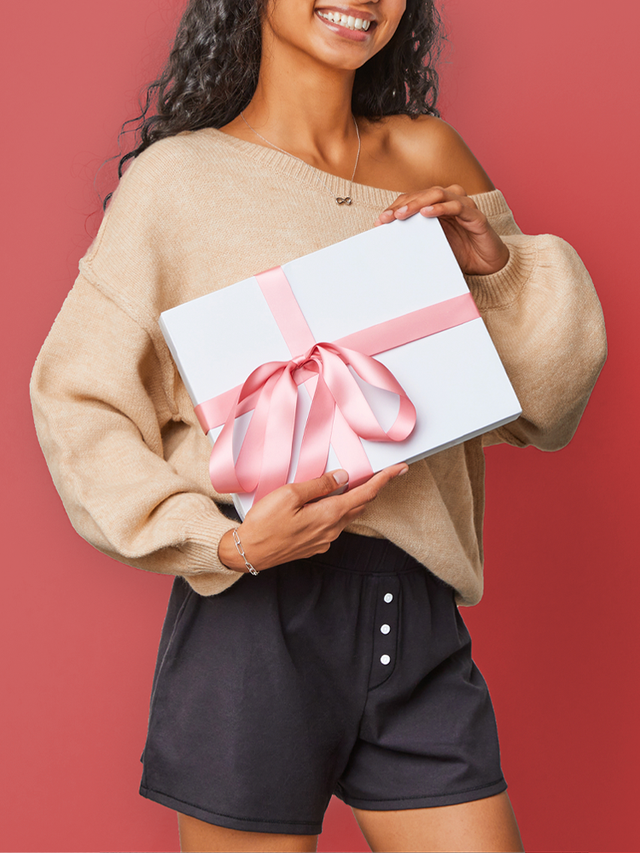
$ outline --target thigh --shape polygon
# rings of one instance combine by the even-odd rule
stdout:
[[[209,853],[209,851],[266,851],[302,851],[316,851],[317,843],[317,835],[291,835],[275,833],[252,832],[230,829],[210,824],[192,817],[178,813],[181,853]]]
[[[352,809],[360,827],[372,851],[439,851],[477,853],[484,851],[502,852],[524,851],[515,817],[507,794],[504,792],[491,797],[455,805],[392,811],[373,811],[356,808]]]

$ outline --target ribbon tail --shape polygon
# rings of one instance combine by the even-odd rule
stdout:
[[[285,368],[272,374],[261,389],[259,396],[235,463],[235,471],[243,493],[251,493],[257,488],[265,454],[266,431],[271,409],[271,403],[275,388]]]
[[[289,369],[285,369],[274,386],[269,405],[264,433],[264,446],[255,496],[256,501],[287,482],[291,465],[292,448],[295,428],[295,420],[298,397],[298,389]]]
[[[212,448],[209,464],[209,470],[210,478],[215,490],[221,494],[238,492],[242,490],[235,471],[233,452],[233,439],[236,408],[242,389],[240,388],[221,431]]]
[[[373,476],[374,472],[361,441],[347,422],[339,408],[336,407],[331,438],[331,444],[338,458],[341,467],[349,472],[349,489],[361,484]]]
[[[305,427],[296,474],[295,483],[321,476],[327,468],[329,449],[333,447],[341,467],[349,472],[349,488],[362,484],[372,476],[374,471],[358,436],[349,425],[339,408],[320,370],[318,381]]]
[[[321,373],[319,373],[315,390],[312,397],[312,403],[306,423],[300,449],[299,459],[296,471],[295,482],[301,482],[322,476],[326,469],[332,434],[335,410],[335,401]]]
[[[256,399],[256,409],[262,411],[267,410],[273,387],[286,366],[286,362],[272,362],[262,365],[253,371],[242,386],[238,388],[230,407],[222,429],[213,445],[209,465],[210,478],[213,486],[220,493],[251,492],[255,488],[260,468],[260,453],[264,442],[260,435],[260,430],[264,431],[265,415],[255,420],[255,410],[247,434],[251,433],[249,445],[245,436],[239,455],[250,456],[259,463],[253,469],[253,474],[241,465],[242,476],[240,476],[234,457],[234,437],[237,417],[246,411],[244,404],[247,399]]]

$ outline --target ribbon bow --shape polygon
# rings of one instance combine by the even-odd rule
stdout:
[[[338,409],[351,430],[359,438],[374,441],[402,441],[410,435],[416,423],[416,409],[391,372],[382,364],[364,353],[332,343],[320,342],[313,345],[306,353],[289,361],[268,362],[255,369],[238,390],[224,425],[213,447],[210,464],[210,476],[214,488],[221,493],[256,492],[256,500],[288,481],[298,401],[298,385],[307,381],[312,400],[303,435],[295,482],[320,476],[326,468],[335,416]],[[366,383],[399,396],[400,405],[395,421],[388,430],[382,428],[349,367]],[[246,410],[249,403],[254,412],[236,461],[233,457],[233,435],[236,418]]]
[[[268,362],[255,369],[243,384],[197,405],[195,411],[205,433],[219,426],[223,427],[214,444],[209,468],[212,485],[220,493],[256,492],[256,500],[288,481],[298,406],[298,385],[305,383],[313,400],[304,430],[295,482],[320,476],[326,468],[329,450],[332,444],[343,468],[348,468],[351,486],[362,482],[374,473],[360,440],[400,442],[410,435],[416,423],[415,407],[390,371],[371,356],[476,319],[480,316],[469,292],[363,329],[331,343],[316,342],[281,267],[277,267],[255,276],[271,312],[293,356],[291,360]],[[372,386],[396,394],[399,398],[399,410],[393,425],[386,432],[377,420],[353,373]],[[235,419],[254,410],[236,462],[232,453]]]

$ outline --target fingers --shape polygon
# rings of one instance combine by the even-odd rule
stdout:
[[[392,479],[408,470],[406,463],[400,463],[375,474],[369,481],[343,494],[331,495],[348,483],[348,473],[342,469],[327,473],[316,479],[301,483],[285,485],[271,492],[253,505],[241,526],[242,543],[249,560],[259,570],[326,551],[332,541],[336,539],[347,524],[363,512],[370,501],[374,499],[382,487]],[[233,553],[225,541],[224,553],[230,567],[235,566]]]
[[[298,505],[302,506],[307,503],[316,499],[330,494],[348,483],[349,475],[343,468],[338,470],[326,473],[321,477],[300,483],[290,485],[288,488],[294,493]]]
[[[305,514],[310,512],[312,517],[321,522],[327,541],[332,541],[337,538],[344,528],[352,521],[363,513],[370,502],[376,497],[383,486],[396,477],[405,474],[408,470],[408,464],[400,463],[382,470],[373,476],[366,482],[341,495],[330,497],[317,503],[307,504],[304,508]],[[320,553],[314,549],[313,553]]]
[[[382,470],[376,474],[363,484],[352,489],[343,495],[339,496],[335,500],[344,514],[351,512],[360,508],[364,510],[367,504],[371,502],[388,482],[396,477],[407,473],[409,466],[405,463],[400,463]]]
[[[396,219],[405,219],[419,212],[426,216],[436,217],[443,215],[459,216],[470,211],[477,210],[475,203],[467,197],[465,190],[459,185],[455,184],[446,188],[440,187],[434,187],[420,192],[403,194],[396,199],[392,205],[380,214],[373,227],[386,224]],[[441,207],[448,204],[446,208]]]
[[[486,222],[486,217],[475,205],[471,200],[460,198],[454,198],[440,202],[437,202],[430,205],[425,205],[419,209],[419,213],[424,216],[432,218],[449,217],[454,218],[466,226],[472,223],[482,224]]]

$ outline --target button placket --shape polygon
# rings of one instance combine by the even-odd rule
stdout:
[[[378,590],[375,614],[372,669],[370,683],[370,687],[376,687],[389,677],[394,668],[397,656],[398,643],[399,585],[399,580],[397,576],[382,577],[378,578]]]

